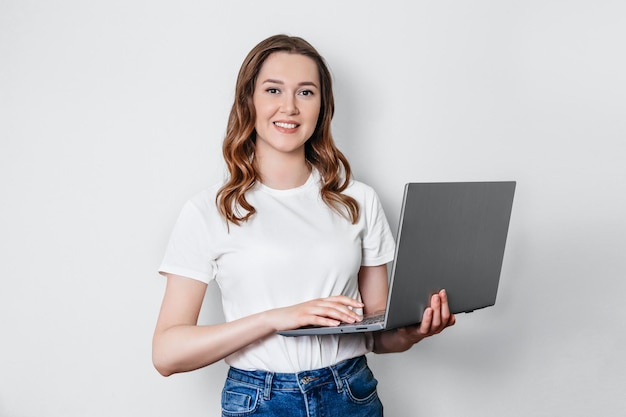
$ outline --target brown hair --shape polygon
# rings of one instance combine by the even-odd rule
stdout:
[[[256,115],[253,100],[256,79],[263,63],[273,53],[281,51],[306,56],[314,60],[318,67],[321,93],[321,107],[315,131],[305,145],[305,159],[319,171],[322,180],[321,197],[327,205],[354,223],[359,219],[359,207],[355,199],[342,193],[348,185],[351,178],[351,170],[348,161],[335,145],[330,127],[334,111],[334,102],[331,75],[322,56],[305,39],[284,35],[275,35],[262,41],[249,52],[240,69],[237,80],[234,103],[231,110],[222,149],[229,173],[229,178],[217,193],[216,202],[220,212],[228,222],[238,225],[247,220],[257,211],[246,199],[245,193],[253,187],[259,178],[253,164],[256,137],[255,126]],[[239,208],[245,210],[244,214],[240,213]]]

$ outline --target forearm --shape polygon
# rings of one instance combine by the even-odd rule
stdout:
[[[415,344],[422,340],[423,338],[410,333],[405,327],[401,329],[397,329],[386,331],[374,332],[373,335],[374,344],[373,348],[373,352],[378,354],[403,352],[411,348]]]
[[[265,320],[263,312],[230,322],[208,326],[186,325],[176,325],[155,333],[153,341],[153,362],[155,367],[162,375],[167,376],[177,373],[191,371],[214,363],[258,340],[274,333],[275,329]]]
[[[309,301],[295,305],[264,311],[222,324],[207,326],[197,326],[198,318],[207,284],[181,276],[168,274],[168,280],[164,298],[154,334],[152,350],[154,367],[164,376],[198,369],[218,361],[244,348],[254,342],[260,341],[280,330],[293,329],[308,325],[318,325],[323,326],[336,325],[341,322],[353,322],[359,318],[353,309],[363,307],[362,302],[343,296],[335,296]]]

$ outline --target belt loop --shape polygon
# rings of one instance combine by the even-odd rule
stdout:
[[[264,400],[269,400],[271,391],[273,378],[274,374],[271,372],[267,372],[265,379],[265,383],[263,396]]]
[[[333,375],[337,388],[337,392],[339,393],[343,392],[343,383],[338,371],[335,365],[331,365],[330,369]]]

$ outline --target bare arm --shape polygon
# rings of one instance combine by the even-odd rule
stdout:
[[[423,319],[419,326],[412,326],[386,331],[374,332],[374,352],[380,353],[403,352],[425,338],[441,332],[446,328],[455,324],[455,316],[450,313],[446,294],[443,290],[439,293],[432,296],[431,305],[425,310]],[[364,313],[369,313],[379,311],[385,308],[388,294],[387,271],[386,265],[369,267],[361,267],[359,274],[359,287],[364,304]]]
[[[361,303],[347,297],[339,296],[315,300],[293,306],[265,311],[230,322],[207,326],[198,326],[197,322],[207,285],[199,281],[175,275],[168,274],[165,294],[153,338],[153,362],[156,369],[164,376],[196,369],[212,364],[256,341],[273,334],[277,331],[296,328],[306,325],[337,325],[340,321],[353,322],[359,319],[350,307],[356,308],[363,307]]]

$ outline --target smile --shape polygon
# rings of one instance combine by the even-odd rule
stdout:
[[[274,122],[274,125],[281,128],[292,129],[293,129],[299,126],[297,124],[280,122]]]

